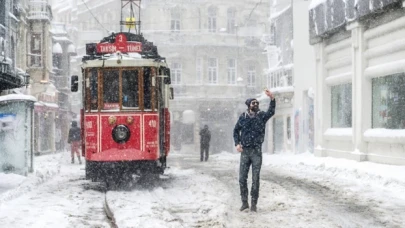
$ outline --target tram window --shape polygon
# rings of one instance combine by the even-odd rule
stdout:
[[[144,68],[144,109],[151,109],[152,100],[151,87],[152,86],[151,79],[151,69],[149,68]]]
[[[138,75],[138,71],[123,71],[122,74],[122,106],[131,108],[132,107],[139,107],[139,98]]]
[[[115,109],[119,109],[119,71],[117,70],[105,70],[103,73],[103,97],[104,105],[103,109],[108,110]]]
[[[89,71],[89,77],[90,86],[89,84],[90,92],[90,109],[93,110],[98,110],[98,76],[97,69],[92,69],[90,70]]]

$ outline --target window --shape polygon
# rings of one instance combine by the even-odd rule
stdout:
[[[237,75],[236,74],[236,59],[228,59],[228,84],[236,84],[236,79]]]
[[[62,55],[60,54],[53,54],[53,59],[52,57],[53,62],[53,66],[59,69],[62,69]]]
[[[375,128],[400,129],[405,129],[405,92],[404,88],[405,82],[405,74],[401,73],[383,77],[377,78],[372,79],[372,127]]]
[[[125,108],[130,108],[139,107],[139,98],[138,93],[139,95],[138,78],[138,71],[134,71],[124,70],[126,71],[122,71],[122,107]]]
[[[236,10],[233,8],[229,8],[227,12],[227,32],[231,34],[236,34]]]
[[[147,67],[145,67],[144,70],[143,84],[144,100],[144,108],[147,109],[152,109],[152,101],[153,97],[152,90],[152,75],[151,68]]]
[[[212,84],[217,84],[218,82],[217,73],[217,69],[218,65],[217,60],[216,58],[209,58],[208,61],[208,75],[209,83]]]
[[[255,86],[256,84],[256,70],[254,65],[249,65],[247,71],[247,86]]]
[[[331,96],[332,102],[331,106],[332,114],[331,112],[332,118],[332,128],[348,128],[352,127],[352,84],[352,83],[334,86],[331,87]]]
[[[196,61],[196,82],[197,84],[201,84],[203,80],[203,58],[197,58]]]
[[[217,12],[216,8],[212,7],[209,7],[208,10],[208,32],[215,33],[216,31],[216,16]]]
[[[98,74],[97,69],[90,69],[88,72],[86,83],[86,87],[90,90],[89,91],[88,93],[90,97],[89,99],[90,103],[88,107],[86,104],[87,109],[94,110],[98,110]],[[87,103],[87,98],[86,101]]]
[[[4,3],[4,2],[3,0],[0,4],[0,15],[1,15],[3,16],[0,16],[0,24],[4,26],[5,28],[6,26],[4,25],[6,25],[5,21],[5,17],[4,15],[6,15],[6,7]]]
[[[103,105],[104,103],[103,109],[108,110],[115,109],[119,109],[119,71],[117,70],[107,70],[103,71]]]
[[[171,83],[174,84],[181,84],[181,81],[182,67],[181,63],[176,62],[171,64]]]
[[[171,14],[171,31],[176,32],[180,31],[180,29],[181,13],[179,9],[172,9]]]
[[[287,139],[290,140],[291,140],[291,118],[289,115],[287,118]]]
[[[37,67],[41,67],[42,63],[41,65],[41,34],[35,34],[35,33],[31,35],[31,39],[30,46],[31,44],[30,53],[30,66]]]

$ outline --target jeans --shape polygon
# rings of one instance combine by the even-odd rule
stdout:
[[[248,189],[247,182],[250,166],[252,166],[252,180],[251,195],[251,199],[253,203],[257,203],[259,195],[260,179],[260,173],[262,162],[262,153],[261,148],[243,148],[243,152],[241,153],[240,164],[239,176],[240,192],[242,201],[248,201]]]
[[[204,153],[205,155],[205,161],[207,161],[209,156],[209,145],[201,145],[200,148],[200,160],[203,161],[204,159]]]

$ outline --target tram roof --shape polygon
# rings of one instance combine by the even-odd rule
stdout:
[[[154,59],[144,58],[139,54],[135,53],[127,54],[115,53],[110,55],[105,55],[101,58],[98,58],[89,60],[85,60],[81,63],[83,68],[87,68],[100,67],[98,68],[107,67],[154,67],[167,66],[166,60],[162,59]]]

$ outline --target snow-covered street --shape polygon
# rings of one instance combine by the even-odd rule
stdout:
[[[365,162],[361,163],[342,159],[314,157],[310,154],[292,155],[264,155],[261,177],[261,187],[257,213],[247,211],[239,212],[240,203],[238,179],[239,154],[226,152],[211,155],[208,162],[200,162],[198,153],[184,150],[180,152],[173,152],[168,161],[170,168],[159,179],[146,184],[138,183],[129,189],[108,191],[106,197],[109,207],[113,211],[116,227],[404,227],[405,221],[402,212],[405,205],[405,183],[399,175],[405,171],[405,167],[384,165]],[[112,227],[103,210],[103,204],[105,195],[103,187],[85,180],[83,166],[69,164],[68,152],[40,157],[57,168],[52,177],[43,183],[31,184],[41,175],[33,174],[24,179],[20,185],[0,194],[0,223],[5,227]],[[10,197],[13,192],[19,192],[18,196]]]

